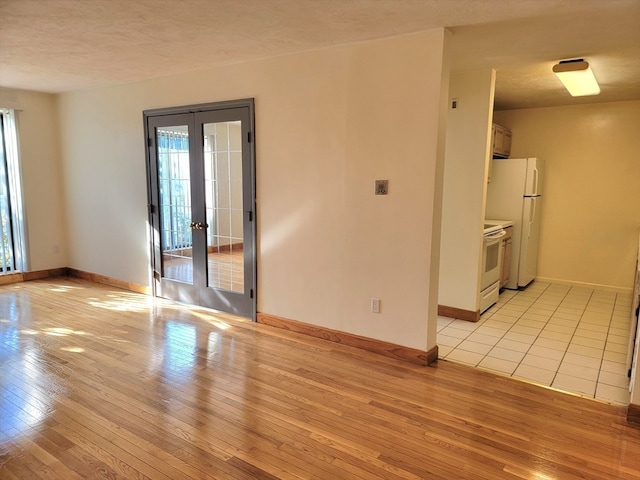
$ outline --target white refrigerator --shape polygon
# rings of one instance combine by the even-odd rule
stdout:
[[[540,217],[542,208],[543,162],[538,158],[523,158],[519,159],[493,159],[491,180],[488,185],[485,218],[500,220],[510,220],[514,222],[512,240],[512,250],[509,280],[505,288],[516,289],[527,286],[535,277],[537,272],[538,249],[540,232]]]

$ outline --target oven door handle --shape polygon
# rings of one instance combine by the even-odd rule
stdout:
[[[495,243],[500,239],[505,236],[507,232],[503,230],[500,231],[493,234],[487,235],[484,236],[484,242],[490,245]]]

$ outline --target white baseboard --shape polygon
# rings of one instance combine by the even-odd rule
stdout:
[[[630,294],[634,291],[632,287],[623,287],[599,284],[584,282],[572,281],[560,279],[545,277],[536,277],[535,279],[536,281],[553,283],[579,287],[590,288],[620,293]]]

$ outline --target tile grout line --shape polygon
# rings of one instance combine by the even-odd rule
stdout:
[[[611,311],[608,322],[607,331],[605,335],[605,343],[603,347],[602,353],[602,357],[600,360],[597,378],[596,379],[596,388],[594,394],[594,399],[598,390],[598,386],[600,383],[600,377],[602,373],[602,368],[604,360],[604,356],[608,342],[609,333],[611,329],[611,325],[613,316],[615,309],[616,301],[619,293],[615,293],[614,301],[613,302]]]
[[[569,287],[569,288],[555,308],[553,312],[549,317],[545,324],[542,328],[525,353],[525,354],[519,362],[514,372],[522,365],[522,361],[527,355],[531,349],[534,345],[535,341],[540,338],[540,334],[546,327],[553,316],[557,311],[565,300],[571,291],[573,287]],[[552,385],[558,370],[562,361],[561,359],[559,365],[555,369],[553,378],[549,384],[550,387]],[[547,288],[542,292],[544,293],[550,288],[551,284],[549,284]],[[537,297],[536,301],[542,297],[542,293],[541,295]],[[563,354],[563,359],[566,352],[566,348]],[[531,306],[536,302],[534,301]],[[513,378],[513,373],[511,375]],[[568,350],[568,344],[567,347]]]
[[[568,352],[568,349],[576,335],[575,334],[581,322],[588,305],[593,295],[594,290],[591,290],[591,293],[589,294],[589,298],[584,307],[577,323],[561,359],[560,358],[560,363],[554,374],[553,378],[549,386],[553,385],[558,374],[558,372]],[[567,297],[571,291],[574,287],[572,286],[567,293]],[[595,398],[595,389],[594,394],[593,398]]]
[[[540,293],[526,310],[518,317],[514,323],[505,333],[501,338],[501,340],[506,336],[528,310],[534,305],[536,301],[540,299],[545,292],[550,288],[551,284],[548,284]],[[523,357],[518,361],[516,366],[513,372],[508,377],[512,377],[515,372],[520,366],[522,361],[526,356],[533,345],[533,344],[538,337],[537,335],[536,337],[524,353]],[[517,294],[510,299],[505,304],[517,297]],[[497,344],[494,345],[494,349]]]

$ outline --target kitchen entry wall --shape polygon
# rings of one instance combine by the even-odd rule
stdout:
[[[546,173],[544,189],[544,213],[542,217],[538,270],[538,278],[548,281],[560,281],[597,286],[632,289],[638,244],[638,232],[640,228],[640,137],[640,101],[632,101],[494,112],[494,121],[511,128],[513,135],[511,157],[516,158],[536,156],[545,159]]]
[[[482,239],[484,219],[484,205],[486,190],[487,162],[489,155],[489,147],[495,79],[495,73],[491,68],[451,73],[449,99],[456,98],[456,109],[449,104],[447,122],[447,137],[444,172],[439,289],[438,304],[474,313],[479,310],[480,275],[482,256]]]

